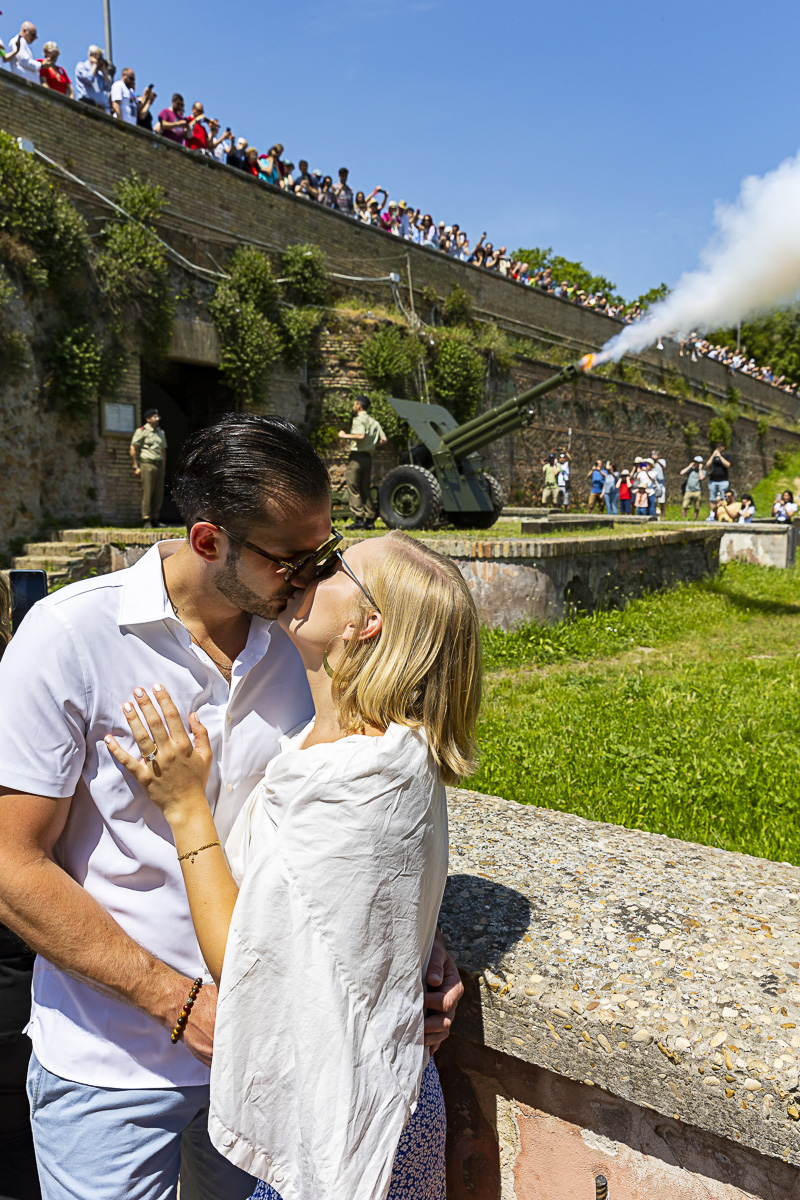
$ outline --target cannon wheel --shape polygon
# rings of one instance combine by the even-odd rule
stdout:
[[[479,529],[490,528],[499,518],[505,503],[505,498],[501,486],[495,477],[489,474],[485,474],[492,504],[492,512],[473,512],[447,513],[447,519],[458,528],[474,528]]]
[[[434,474],[424,468],[412,465],[401,465],[388,472],[381,482],[379,493],[379,509],[382,520],[391,528],[406,529],[419,529],[436,524],[441,517],[442,499],[441,489]]]

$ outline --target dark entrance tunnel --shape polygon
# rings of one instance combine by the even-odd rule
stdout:
[[[161,516],[162,522],[179,523],[180,516],[169,493],[176,461],[185,440],[192,433],[213,423],[219,416],[236,408],[235,399],[216,368],[170,361],[156,379],[143,374],[141,378],[141,403],[142,413],[151,408],[158,408],[167,438],[166,490]]]

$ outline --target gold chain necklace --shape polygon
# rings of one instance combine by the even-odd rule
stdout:
[[[199,642],[193,633],[185,624],[180,617],[178,609],[167,589],[167,595],[175,616],[182,623],[189,633],[191,641],[204,652],[223,675],[227,676],[229,682],[232,675],[232,665],[227,665],[220,662],[214,658],[210,654]]]

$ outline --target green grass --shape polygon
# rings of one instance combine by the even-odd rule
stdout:
[[[800,569],[781,571],[731,563],[718,578],[634,601],[625,610],[580,617],[573,623],[550,627],[530,626],[508,634],[485,633],[487,684],[479,731],[480,769],[468,786],[511,799],[775,859],[800,863],[800,740],[797,735],[798,672],[800,621]]]

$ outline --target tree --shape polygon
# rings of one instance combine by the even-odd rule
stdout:
[[[617,292],[617,285],[605,276],[592,274],[581,262],[568,260],[562,256],[553,254],[552,247],[544,249],[535,247],[531,249],[518,249],[512,257],[528,263],[533,272],[550,267],[554,281],[559,282],[566,280],[569,284],[585,291],[589,294],[601,292],[609,302],[619,303],[624,300]]]
[[[785,375],[792,380],[800,380],[800,306],[793,307],[771,313],[750,322],[743,323],[741,327],[741,346],[746,349],[748,357],[753,357],[759,366],[770,366],[775,376]],[[724,329],[707,334],[708,340],[718,344],[736,346],[738,332],[734,329]]]

